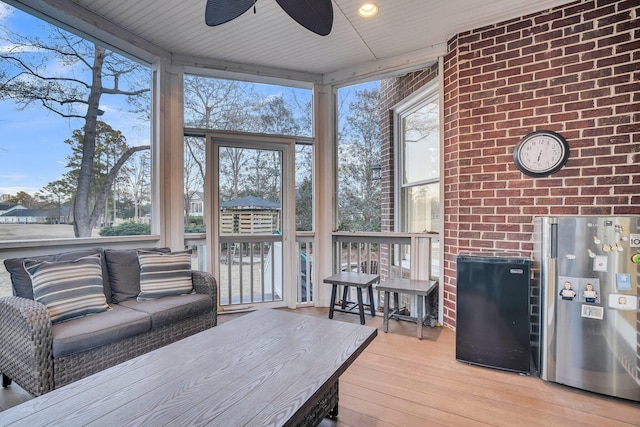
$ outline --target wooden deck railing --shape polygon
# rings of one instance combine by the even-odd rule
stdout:
[[[379,274],[381,282],[388,278],[407,278],[425,280],[438,280],[440,272],[439,260],[440,242],[439,235],[434,233],[359,233],[333,232],[333,248],[334,273],[342,271],[356,271],[364,273]],[[384,303],[381,299],[380,292],[376,292],[374,305],[381,309]],[[403,305],[410,307],[411,301],[403,297]]]
[[[250,305],[256,303],[281,301],[283,297],[282,290],[282,274],[280,266],[282,255],[279,235],[267,236],[225,236],[221,237],[219,250],[220,256],[219,275],[218,280],[220,292],[220,307]],[[313,305],[313,287],[312,278],[314,233],[300,233],[296,239],[296,305]],[[195,248],[197,255],[197,269],[206,269],[206,234],[185,236],[185,246]]]
[[[343,271],[357,271],[381,275],[381,280],[390,277],[396,277],[429,280],[437,280],[439,273],[439,235],[435,233],[358,233],[333,232],[333,238],[334,248],[333,252],[334,260],[334,272]]]
[[[387,277],[404,277],[437,279],[439,272],[438,260],[439,240],[437,234],[377,233],[353,233],[335,232],[333,236],[334,271],[363,271],[380,274],[383,279]],[[242,236],[240,244],[244,245],[244,251],[236,253],[239,263],[229,257],[234,255],[232,251],[221,252],[225,269],[218,279],[221,294],[220,306],[233,305],[234,301],[253,302],[274,301],[282,298],[281,286],[271,258],[277,249],[273,243],[277,238],[270,239]],[[296,244],[296,269],[297,305],[312,305],[315,297],[313,280],[314,233],[297,233]],[[43,242],[25,242],[0,252],[5,257],[34,255],[96,246],[95,240],[70,239],[63,244],[59,241]],[[184,246],[194,248],[194,268],[208,271],[207,260],[206,233],[185,235]],[[106,239],[103,246],[116,248],[154,246],[156,237],[146,236],[129,236],[128,238]],[[243,286],[237,286],[238,277],[242,277]],[[232,242],[225,240],[222,244],[228,245]]]

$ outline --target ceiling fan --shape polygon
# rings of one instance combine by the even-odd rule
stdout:
[[[332,0],[275,0],[287,14],[302,26],[311,31],[322,36],[326,36],[331,32],[333,21],[333,15]],[[253,6],[256,14],[256,6],[257,0],[207,0],[205,15],[206,24],[210,26],[215,26],[223,24],[232,20],[240,16]]]

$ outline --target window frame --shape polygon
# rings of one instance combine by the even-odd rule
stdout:
[[[439,78],[435,78],[419,90],[392,107],[394,131],[393,138],[395,165],[394,212],[394,231],[406,231],[408,219],[408,211],[407,206],[409,189],[425,185],[438,184],[441,203],[443,174],[442,163],[442,126],[441,83]],[[404,161],[403,124],[406,117],[427,105],[434,102],[438,104],[439,110],[439,127],[438,162],[440,166],[438,177],[404,184]]]
[[[45,24],[71,34],[76,37],[104,48],[120,56],[148,68],[148,73],[150,94],[149,109],[153,111],[153,100],[156,88],[154,84],[154,63],[158,61],[155,56],[126,41],[103,34],[97,36],[93,26],[86,27],[74,21],[73,25],[61,20],[57,20],[53,15],[39,13],[35,10],[19,3],[7,2],[7,5]],[[69,248],[82,247],[90,244],[104,246],[113,244],[117,245],[121,244],[125,245],[129,242],[157,242],[161,240],[160,232],[153,231],[153,223],[150,234],[130,235],[113,237],[109,236],[71,237],[24,238],[0,240],[0,257],[9,257],[18,256],[25,247],[29,250],[37,248],[39,253],[47,253]],[[158,150],[153,138],[154,119],[153,114],[149,119],[148,135],[150,148],[150,162],[148,178],[150,182],[149,197],[150,206],[152,211],[159,205],[152,189],[155,177],[153,164],[154,152]],[[53,119],[67,122],[69,118],[57,118],[54,114]],[[28,222],[23,225],[36,224],[40,222]],[[35,35],[38,29],[30,27],[29,31],[36,30]],[[105,99],[101,99],[101,103],[105,103]],[[113,123],[106,122],[109,126]],[[111,202],[107,200],[107,205]]]

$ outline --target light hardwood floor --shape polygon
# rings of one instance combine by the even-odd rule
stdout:
[[[455,333],[447,328],[425,328],[425,339],[419,341],[415,336],[415,323],[391,321],[389,333],[381,332],[382,316],[367,317],[367,324],[379,328],[378,336],[340,378],[339,416],[337,421],[323,420],[322,427],[343,426],[410,426],[482,426],[640,426],[640,404],[590,393],[552,383],[547,383],[535,377],[468,365],[455,360]],[[8,388],[0,391],[0,408],[5,409],[28,399],[28,395],[13,384]],[[327,317],[327,308],[303,308],[295,311],[300,314]],[[359,317],[337,312],[333,320],[357,323]],[[243,314],[219,315],[220,324]]]

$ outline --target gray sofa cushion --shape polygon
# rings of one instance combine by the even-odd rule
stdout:
[[[186,294],[188,295],[171,296],[150,300],[136,301],[138,300],[129,300],[119,304],[126,307],[145,313],[151,316],[151,327],[155,328],[197,315],[212,310],[213,306],[212,300],[208,295],[198,294]]]
[[[115,303],[119,303],[128,300],[137,298],[140,291],[140,267],[137,253],[137,249],[105,249],[104,253],[108,272],[111,291],[111,300]],[[170,248],[149,248],[143,250],[167,253],[171,252]]]
[[[102,248],[90,248],[74,251],[69,251],[51,255],[37,256],[25,258],[18,258],[6,259],[4,263],[7,270],[10,274],[14,295],[33,300],[34,298],[31,279],[24,267],[24,263],[25,259],[40,261],[70,261],[96,254],[104,255]],[[109,283],[106,264],[103,257],[102,262],[103,283],[105,296],[108,302],[112,302],[112,292]]]
[[[52,349],[54,358],[77,353],[118,341],[149,331],[151,327],[151,319],[149,315],[143,312],[112,304],[112,309],[105,312],[52,325],[53,344]]]

